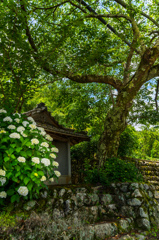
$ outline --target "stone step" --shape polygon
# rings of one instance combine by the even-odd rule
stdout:
[[[159,171],[159,166],[151,165],[141,165],[137,168],[142,169],[144,169],[142,170],[146,169],[154,171]]]
[[[139,162],[138,165],[139,167],[143,167],[143,166],[148,167],[152,166],[151,167],[159,168],[159,163],[147,162]]]
[[[147,168],[143,168],[145,169],[141,168],[139,169],[141,173],[142,172],[144,174],[150,175],[154,175],[159,176],[159,168],[158,171],[156,170],[151,170]]]
[[[155,185],[156,188],[156,185],[159,185],[159,181],[152,180],[146,179],[145,180],[145,181],[151,184]]]
[[[159,181],[159,176],[153,175],[149,175],[143,174],[144,179],[152,180]]]

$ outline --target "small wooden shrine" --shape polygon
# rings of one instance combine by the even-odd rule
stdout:
[[[50,112],[48,112],[47,108],[44,103],[40,103],[34,109],[24,113],[25,115],[30,116],[33,118],[36,123],[38,127],[43,127],[47,133],[48,134],[53,138],[53,145],[55,145],[59,150],[56,160],[59,164],[59,168],[57,169],[61,172],[61,176],[59,179],[58,183],[61,184],[67,184],[71,183],[71,163],[70,150],[70,146],[71,146],[83,141],[89,141],[89,138],[85,132],[76,132],[72,129],[69,129],[62,126],[58,124],[58,122],[52,117]]]

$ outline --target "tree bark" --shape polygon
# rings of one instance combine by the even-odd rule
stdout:
[[[108,112],[104,125],[104,131],[102,135],[101,136],[98,146],[98,151],[97,156],[99,160],[99,167],[103,166],[107,158],[116,157],[117,155],[119,144],[120,136],[123,131],[124,131],[127,125],[126,120],[128,116],[130,108],[132,104],[132,101],[125,98],[123,98],[123,92],[120,92],[117,98],[117,101],[113,108]]]

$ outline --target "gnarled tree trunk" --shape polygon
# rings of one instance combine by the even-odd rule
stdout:
[[[147,49],[142,56],[141,61],[135,74],[131,79],[126,79],[122,86],[119,87],[118,94],[115,105],[108,113],[105,121],[104,130],[99,142],[98,151],[99,166],[103,166],[103,165],[107,158],[116,157],[118,152],[119,142],[121,133],[125,130],[126,126],[126,119],[128,116],[131,105],[133,100],[137,94],[142,85],[154,76],[155,76],[155,69],[151,68],[156,60],[159,56],[159,42],[156,46],[151,49]]]
[[[131,99],[123,98],[123,92],[122,92],[117,96],[117,101],[113,108],[108,112],[104,125],[104,131],[102,135],[101,136],[98,146],[98,153],[97,153],[99,161],[99,166],[103,166],[103,165],[107,158],[116,157],[117,155],[119,144],[120,137],[121,133],[125,130],[127,124],[126,122],[132,102],[132,101],[129,100]]]

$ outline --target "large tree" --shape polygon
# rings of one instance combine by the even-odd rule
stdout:
[[[120,0],[102,1],[64,0],[53,1],[47,0],[41,0],[27,1],[23,0],[9,1],[4,0],[0,2],[1,16],[1,27],[2,31],[1,44],[3,51],[3,59],[2,64],[4,73],[6,64],[7,71],[11,71],[15,76],[21,69],[33,69],[32,72],[37,68],[41,70],[41,74],[45,74],[45,81],[54,81],[67,78],[78,83],[89,83],[94,82],[108,84],[112,88],[116,90],[117,94],[112,107],[107,114],[105,121],[103,134],[101,136],[98,149],[100,162],[101,166],[108,157],[116,156],[119,143],[120,135],[124,130],[126,126],[126,121],[134,99],[143,84],[159,76],[159,64],[158,60],[159,54],[159,23],[158,19],[159,5],[157,1]],[[26,72],[29,79],[29,71]]]

